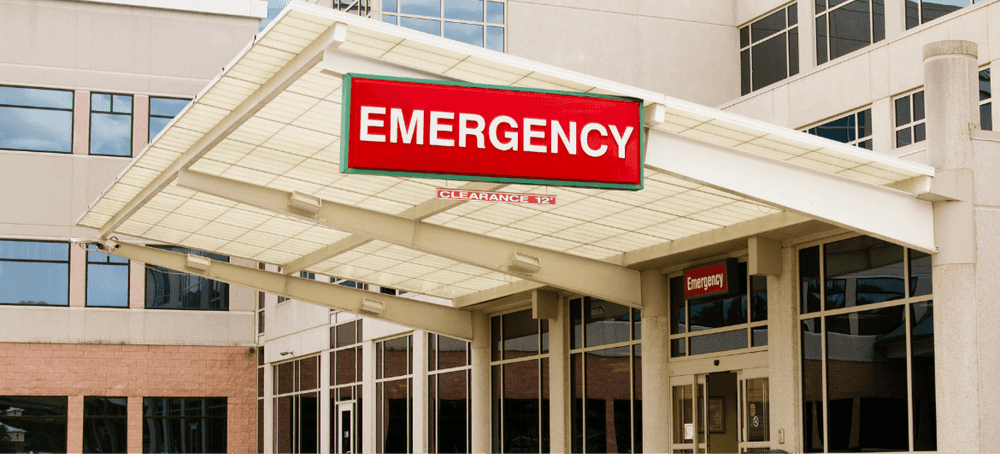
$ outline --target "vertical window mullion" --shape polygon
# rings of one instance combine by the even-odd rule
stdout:
[[[913,422],[913,375],[912,371],[911,318],[911,304],[908,302],[903,304],[904,312],[906,357],[907,398],[908,449],[913,452],[915,442],[913,438],[914,431]],[[905,277],[909,275],[904,273],[904,281],[908,290],[909,284]],[[906,266],[908,260],[904,260],[904,270]]]
[[[821,351],[822,403],[822,424],[823,444],[824,454],[830,451],[829,444],[830,442],[828,433],[829,413],[828,393],[827,336],[825,321],[826,317],[822,315],[825,311],[826,306],[825,283],[825,245],[819,245],[819,278],[820,308],[819,315]]]

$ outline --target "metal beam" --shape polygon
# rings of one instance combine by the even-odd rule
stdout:
[[[291,275],[372,241],[369,237],[355,234],[330,245],[324,247],[291,262],[282,267],[282,274]],[[456,200],[432,199],[404,211],[397,216],[414,220],[422,220],[467,202]],[[472,182],[461,186],[457,189],[491,191],[504,187],[508,184],[488,182]]]
[[[100,237],[105,238],[122,224],[164,188],[175,180],[179,171],[187,169],[210,150],[221,142],[306,73],[322,61],[324,53],[331,45],[338,45],[346,40],[347,24],[336,22],[318,36],[315,40],[259,87],[168,167],[163,171],[107,222],[100,228]]]
[[[472,340],[471,313],[451,307],[389,295],[376,293],[310,279],[283,275],[279,273],[251,268],[220,261],[211,260],[207,271],[186,267],[187,255],[150,247],[118,242],[113,254],[126,258],[198,276],[249,287],[299,300],[394,323],[416,329],[425,330],[466,340]],[[384,312],[377,314],[360,311],[364,299],[381,301],[384,305]]]
[[[186,170],[180,173],[176,182],[179,186],[268,210],[295,216],[341,230],[362,235],[491,270],[511,274],[506,268],[512,263],[515,252],[536,257],[540,260],[541,269],[534,274],[514,274],[520,278],[634,307],[641,307],[639,272],[617,265],[511,241],[417,221],[322,199],[320,209],[314,213],[289,206],[290,192],[275,189],[197,172]]]
[[[855,231],[930,253],[935,251],[932,203],[916,199],[912,194],[768,158],[654,129],[649,135],[646,157],[646,166],[692,181],[818,219]]]

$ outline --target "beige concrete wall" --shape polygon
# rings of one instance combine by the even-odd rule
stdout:
[[[4,42],[4,52],[0,53],[0,83],[66,88],[77,88],[160,95],[193,96],[253,38],[259,19],[251,17],[230,16],[107,4],[49,0],[0,0],[0,17],[10,18],[0,30],[0,41]]]
[[[508,53],[628,84],[665,93],[680,98],[708,105],[717,105],[739,96],[740,85],[736,3],[758,3],[721,0],[690,2],[650,0],[577,1],[510,0],[508,4],[507,29]]]

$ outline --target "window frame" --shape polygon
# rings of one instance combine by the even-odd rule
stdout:
[[[983,90],[979,89],[979,99],[978,104],[980,115],[980,128],[983,130],[993,131],[992,98],[992,79],[991,68],[989,64],[978,69],[978,74],[977,79],[981,88],[984,79],[989,86],[990,90],[988,93],[989,96],[984,99],[983,96]],[[982,115],[985,106],[985,111],[990,112],[989,124],[988,125]]]
[[[315,434],[316,450],[320,447],[322,436],[322,425],[321,421],[324,405],[321,395],[322,383],[322,353],[317,353],[280,362],[271,363],[272,373],[272,426],[274,435],[272,441],[273,452],[287,452],[279,449],[280,438],[279,401],[285,398],[290,398],[292,403],[292,410],[291,417],[295,420],[289,433],[292,438],[289,443],[291,453],[298,453],[303,452],[302,421],[302,397],[311,394],[316,395]],[[304,361],[314,360],[316,364],[315,387],[303,387],[302,373]],[[280,392],[280,367],[291,365],[292,373],[291,391]]]
[[[133,145],[134,136],[135,96],[131,94],[103,92],[90,92],[89,121],[88,155],[96,156],[131,158],[134,154]],[[118,155],[98,153],[94,152],[94,121],[95,115],[128,116],[129,120],[128,125],[128,149],[129,153],[126,155]],[[99,111],[95,110],[93,99],[95,95],[106,95],[110,97],[110,106],[108,111]],[[115,112],[115,97],[120,97],[123,96],[130,98],[130,107],[128,113]]]
[[[884,0],[860,0],[868,2],[868,7],[869,39],[867,44],[859,49],[834,57],[831,51],[831,40],[830,13],[837,10],[845,8],[849,5],[859,0],[845,0],[841,3],[832,7],[828,6],[829,0],[816,0],[823,1],[826,5],[823,11],[816,12],[816,3],[813,2],[814,21],[824,20],[825,29],[826,33],[825,38],[825,51],[826,59],[821,62],[819,51],[820,41],[817,35],[815,40],[817,48],[815,54],[815,58],[816,66],[823,65],[835,60],[852,54],[881,41],[885,40],[885,19],[886,13]],[[875,1],[882,1],[882,36],[876,40]],[[814,26],[814,34],[819,34],[819,28]]]
[[[892,110],[893,114],[891,122],[893,126],[893,132],[892,138],[894,150],[926,141],[926,94],[923,87],[919,87],[892,97]],[[898,117],[897,101],[908,97],[909,113],[908,122],[902,125],[897,125],[897,115]],[[916,94],[921,94],[923,117],[915,121],[915,107],[914,98]],[[903,145],[899,145],[898,133],[904,130],[908,130],[910,143]],[[919,141],[915,140],[915,132],[919,126],[923,126],[924,134],[924,138]]]
[[[933,307],[934,293],[911,296],[911,256],[913,249],[895,243],[887,242],[903,249],[903,268],[904,294],[902,298],[874,303],[829,309],[826,308],[826,277],[825,249],[827,245],[841,241],[866,236],[855,233],[844,233],[795,245],[794,266],[796,281],[793,303],[797,309],[797,340],[799,348],[797,374],[797,395],[805,408],[805,363],[802,359],[805,351],[802,339],[802,326],[805,321],[816,320],[820,342],[821,362],[820,378],[821,382],[820,387],[822,408],[818,423],[821,431],[822,452],[837,452],[830,450],[829,425],[829,393],[827,329],[826,323],[827,317],[860,313],[902,306],[904,315],[903,319],[906,357],[908,448],[913,453],[915,446],[915,433],[912,423],[915,410],[912,404],[914,396],[912,341],[913,333],[912,309],[915,304],[930,303]],[[800,251],[818,246],[819,310],[808,312],[802,311],[802,285]],[[798,414],[798,429],[803,436],[803,444],[807,435],[803,426],[805,422],[803,414]],[[935,386],[943,386],[940,382]]]
[[[923,17],[923,3],[928,0],[904,0],[903,24],[906,31],[911,30],[925,24],[944,17],[979,3],[985,3],[985,0],[968,0],[968,5],[966,5],[937,17],[925,20]],[[911,26],[909,18],[907,15],[911,9],[911,5],[915,5],[916,18],[916,23]]]
[[[143,396],[142,427],[143,452],[148,452],[147,435],[148,420],[187,419],[196,419],[207,420],[212,419],[224,421],[225,430],[221,431],[227,451],[229,447],[229,438],[228,434],[229,424],[228,418],[229,402],[227,396],[185,396],[181,397],[171,396]],[[190,416],[183,414],[186,408],[186,401],[191,399],[199,399],[205,401],[212,399],[222,399],[225,403],[226,411],[224,416],[210,416],[206,414],[201,416]],[[177,400],[181,401],[182,414],[178,416],[159,415],[155,416],[147,415],[147,400]],[[168,404],[165,408],[169,408]]]
[[[88,420],[121,420],[125,427],[123,448],[127,449],[128,439],[128,396],[83,396],[83,414],[82,416],[84,432],[86,432],[87,424]],[[125,414],[121,415],[108,415],[107,412],[108,399],[125,399]],[[88,415],[87,410],[87,400],[96,399],[103,403],[102,408],[103,414],[97,415]],[[88,452],[84,443],[84,453]],[[82,440],[86,441],[86,435],[84,435]]]
[[[504,49],[499,52],[508,53],[508,36],[507,29],[509,8],[507,0],[483,0],[483,17],[481,21],[476,21],[461,19],[445,18],[445,3],[450,0],[438,0],[439,16],[435,17],[401,12],[401,3],[406,0],[378,0],[379,4],[379,21],[402,27],[402,18],[429,20],[436,21],[438,25],[438,32],[436,36],[444,37],[445,23],[450,23],[482,26],[483,46],[478,46],[489,50],[490,37],[490,26],[499,29],[504,33],[502,43]],[[501,24],[492,23],[488,21],[490,3],[503,4],[503,15]],[[386,5],[392,2],[392,10],[386,9]],[[454,40],[460,42],[465,41]],[[471,45],[475,44],[465,43]]]
[[[492,405],[497,402],[497,417],[491,423],[492,427],[491,444],[493,452],[507,452],[503,446],[505,437],[504,426],[505,399],[503,394],[505,389],[505,374],[504,369],[507,365],[525,362],[538,361],[538,416],[540,425],[544,423],[542,401],[546,391],[543,387],[544,379],[551,356],[551,347],[543,351],[543,334],[551,332],[550,327],[542,331],[542,322],[548,323],[547,319],[536,319],[538,330],[538,350],[535,354],[512,358],[504,358],[503,321],[504,315],[531,310],[522,306],[495,312],[489,314],[491,326],[490,345],[490,365],[491,387],[489,396]],[[545,452],[545,448],[540,426],[539,438],[540,452]],[[493,333],[493,319],[498,318],[499,332]],[[501,396],[493,395],[494,389],[499,389]],[[493,359],[493,353],[498,353],[498,359]],[[493,337],[494,334],[500,335],[499,339]],[[498,370],[498,376],[493,375]],[[550,414],[553,409],[549,408]]]
[[[193,100],[191,99],[178,97],[158,96],[149,96],[149,114],[147,120],[147,144],[157,137],[151,134],[152,130],[152,122],[154,118],[172,120],[187,108],[186,105],[177,115],[169,116],[153,114],[152,105],[154,100],[158,99],[173,100],[180,100],[187,101],[189,106]],[[169,120],[168,122],[160,132],[166,129],[170,122]]]
[[[740,79],[741,97],[761,90],[799,74],[801,70],[801,64],[798,51],[800,47],[798,15],[798,1],[792,1],[769,11],[744,24],[737,27],[738,41],[738,56],[740,60],[741,74]],[[785,76],[768,84],[758,87],[753,86],[753,48],[761,43],[765,42],[786,33],[784,45],[786,67]],[[785,16],[785,27],[757,41],[753,37],[753,26],[783,9]],[[796,52],[790,51],[791,33],[794,29],[796,39],[795,44]],[[747,55],[747,74],[743,73],[742,55],[745,51]],[[791,20],[792,14],[788,14],[793,8],[796,12],[793,24]],[[746,30],[747,44],[743,45],[743,30]],[[793,55],[795,63],[794,72],[792,67]],[[744,82],[749,89],[744,92]]]
[[[131,307],[131,260],[124,258],[125,263],[105,262],[100,262],[92,261],[94,251],[88,249],[86,252],[85,265],[85,289],[84,293],[85,297],[85,307],[93,307],[117,309],[127,309]],[[91,265],[111,267],[125,267],[126,271],[126,277],[125,296],[126,302],[125,306],[91,305],[90,291]],[[121,258],[122,257],[103,251],[95,251],[104,253],[108,261],[112,256]]]
[[[443,369],[438,368],[439,360],[441,353],[439,339],[447,336],[427,332],[426,332],[428,359],[427,382],[428,386],[428,436],[429,452],[441,452],[439,446],[440,438],[439,431],[442,426],[440,420],[441,383],[439,376],[456,372],[465,372],[466,376],[465,388],[466,402],[465,416],[466,420],[466,450],[461,452],[472,452],[471,433],[472,429],[471,406],[472,393],[471,386],[471,342],[450,338],[458,341],[465,342],[466,350],[466,363],[462,366],[456,366]]]
[[[847,142],[841,142],[834,139],[828,139],[843,143],[871,151],[873,150],[874,142],[872,111],[872,105],[867,105],[840,115],[836,115],[801,129],[803,132],[820,137],[822,137],[812,131],[824,127],[834,122],[846,119],[854,115],[854,125],[855,139]],[[859,132],[861,128],[858,119],[858,114],[867,112],[869,119],[869,128],[868,135],[862,137]],[[861,146],[865,142],[869,142],[869,147]]]
[[[32,152],[43,153],[74,154],[75,136],[75,114],[76,94],[73,90],[17,85],[0,84],[0,88],[7,88],[37,90],[56,91],[70,93],[71,102],[69,108],[63,108],[27,106],[0,103],[0,108],[22,109],[43,110],[70,112],[69,131],[69,151],[44,150],[17,148],[6,148],[0,147],[1,150]]]
[[[170,270],[166,268],[149,264],[145,264],[143,288],[144,294],[148,294],[150,282],[148,278],[149,273],[156,272],[171,275],[177,275],[183,277],[195,278],[218,283],[225,285],[223,298],[225,303],[224,308],[217,309],[209,308],[162,307],[150,306],[150,298],[145,298],[143,309],[156,310],[208,311],[217,312],[226,312],[230,310],[230,297],[231,285],[225,282],[178,271]],[[180,246],[162,245],[151,245],[151,247],[175,253],[182,254],[191,253],[198,255],[210,254],[225,257],[226,262],[231,261],[230,257],[190,248]],[[208,257],[214,260],[222,260],[212,257]]]
[[[386,383],[402,381],[406,381],[408,394],[407,403],[407,412],[406,435],[408,448],[406,452],[413,452],[413,413],[414,397],[417,392],[414,388],[414,378],[415,360],[413,339],[416,333],[410,332],[399,335],[396,335],[380,339],[374,342],[375,358],[374,368],[376,373],[374,381],[375,391],[374,413],[375,425],[375,446],[373,452],[380,453],[386,452],[384,439],[388,438],[382,431],[388,428],[388,419],[386,415],[386,409],[382,408],[382,401],[384,397],[384,388]],[[384,346],[385,342],[398,339],[407,339],[407,369],[405,374],[386,377],[385,372]]]
[[[15,303],[8,303],[0,302],[0,306],[48,307],[70,307],[71,291],[72,261],[71,254],[70,243],[64,241],[52,240],[9,239],[0,238],[0,243],[5,242],[51,243],[62,244],[66,245],[66,261],[48,260],[10,259],[0,258],[0,263],[7,262],[30,263],[45,263],[60,264],[65,263],[67,268],[66,275],[66,304],[42,304],[38,305]]]

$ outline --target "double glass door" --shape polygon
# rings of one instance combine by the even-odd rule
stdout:
[[[767,368],[671,377],[672,433],[672,451],[681,453],[750,452],[766,451],[770,448],[769,396]]]

